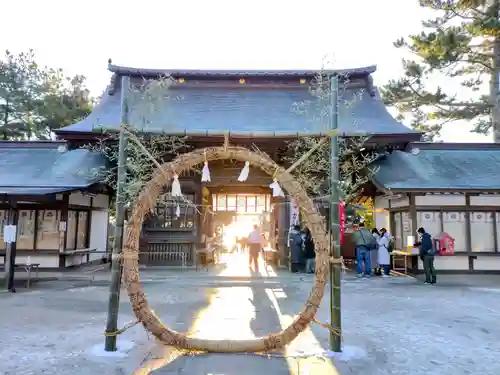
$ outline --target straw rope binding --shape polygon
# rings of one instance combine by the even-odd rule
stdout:
[[[155,170],[152,178],[145,186],[139,196],[127,225],[122,259],[124,267],[123,281],[127,289],[134,314],[147,330],[163,343],[181,349],[215,352],[259,352],[282,348],[294,340],[313,321],[323,297],[329,272],[329,237],[325,229],[324,219],[303,188],[288,171],[276,164],[269,156],[240,147],[226,145],[219,147],[199,149],[189,153],[179,155],[175,160],[165,163]],[[294,198],[300,208],[304,221],[310,229],[316,245],[317,258],[315,283],[307,301],[302,310],[295,318],[291,324],[280,332],[270,334],[266,336],[247,340],[215,340],[196,338],[174,330],[164,325],[156,315],[151,311],[141,285],[138,265],[139,239],[142,224],[146,215],[153,207],[155,202],[166,186],[170,184],[175,174],[191,169],[196,166],[202,166],[205,161],[228,160],[249,161],[252,166],[257,167],[278,180],[283,189]]]

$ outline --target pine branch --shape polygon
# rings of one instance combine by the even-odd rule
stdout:
[[[287,143],[287,149],[283,156],[283,162],[294,167],[292,174],[306,189],[311,196],[327,196],[330,191],[329,181],[330,171],[330,143],[326,141],[328,137],[301,137]],[[361,193],[362,188],[376,170],[369,167],[378,157],[378,153],[374,151],[366,151],[364,145],[369,138],[368,134],[355,137],[347,138],[340,138],[339,143],[340,179],[338,187],[341,192],[343,200],[349,203],[354,201]],[[313,127],[329,128],[331,111],[331,101],[330,78],[325,72],[319,72],[314,80],[310,92],[317,100],[297,104],[295,112],[307,117],[310,122],[314,123]],[[362,100],[362,94],[356,96],[351,100],[344,99],[345,88],[348,84],[347,77],[341,77],[345,83],[342,87],[340,97],[346,106],[352,105],[352,101]]]
[[[493,48],[496,38],[500,38],[500,23],[498,16],[500,5],[498,1],[489,2],[472,0],[420,0],[421,6],[436,11],[436,17],[423,22],[424,31],[416,35],[411,35],[405,39],[401,38],[394,43],[397,48],[403,48],[416,56],[415,61],[403,61],[404,75],[400,80],[390,82],[381,89],[384,102],[388,105],[395,105],[402,119],[409,118],[414,128],[426,130],[430,138],[439,133],[443,123],[448,123],[459,120],[466,120],[475,127],[474,131],[487,132],[492,126],[491,114],[494,107],[492,101],[480,95],[486,88],[484,83],[490,80],[497,74],[493,57]],[[460,100],[455,92],[447,94],[441,86],[431,93],[425,88],[437,75],[441,74],[470,90],[470,95],[463,94],[463,97],[471,97],[471,100]],[[491,118],[488,126],[486,118]]]

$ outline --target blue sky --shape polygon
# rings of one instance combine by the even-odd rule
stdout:
[[[35,49],[41,63],[54,67],[60,67],[70,74],[83,74],[87,76],[89,88],[96,95],[101,93],[109,81],[106,62],[110,57],[115,64],[150,68],[287,69],[315,69],[321,66],[324,56],[328,54],[338,68],[365,66],[376,64],[375,84],[382,85],[390,78],[397,78],[401,71],[402,52],[394,48],[392,43],[397,37],[420,31],[420,21],[425,15],[418,5],[418,0],[351,0],[346,2],[322,0],[295,1],[277,0],[232,1],[226,0],[141,1],[91,0],[80,2],[57,0],[6,0],[2,5],[2,13],[12,16],[3,18],[0,24],[0,50],[9,49],[16,52],[30,48]],[[457,142],[490,141],[490,138],[469,133],[467,124],[455,124],[443,129],[442,140]]]

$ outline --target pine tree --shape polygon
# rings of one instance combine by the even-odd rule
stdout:
[[[36,103],[39,95],[39,84],[41,77],[41,72],[35,60],[34,52],[32,50],[15,55],[6,50],[4,59],[0,61],[0,138],[3,140],[31,138],[34,129],[33,118],[36,117],[35,112]]]
[[[41,85],[41,96],[37,106],[36,139],[51,139],[55,130],[74,123],[87,116],[91,111],[94,103],[94,99],[85,85],[86,78],[82,75],[68,76],[60,69],[45,69],[43,72],[43,79]]]
[[[487,134],[492,130],[495,142],[500,142],[500,107],[499,101],[500,47],[500,0],[420,0],[420,6],[436,11],[436,17],[423,22],[424,31],[417,35],[410,35],[407,39],[401,38],[395,42],[395,47],[406,49],[416,56],[416,60],[403,60],[405,75],[398,80],[392,80],[383,88],[382,93],[385,103],[396,107],[401,117],[409,117],[413,128],[426,132],[430,140],[438,134],[444,124],[464,120],[473,126],[473,132]],[[460,84],[467,95],[456,95],[455,89],[446,91],[443,87],[432,87],[432,80],[438,73],[449,78],[450,82]]]
[[[93,102],[85,85],[85,77],[78,75],[71,77],[66,76],[61,69],[52,69],[38,65],[34,51],[30,50],[16,54],[6,51],[4,57],[0,59],[0,140],[36,139],[51,139],[53,135],[53,130],[73,123],[86,116],[91,110]]]

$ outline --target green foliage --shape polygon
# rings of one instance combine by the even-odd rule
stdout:
[[[148,125],[154,122],[157,113],[164,110],[168,102],[172,98],[170,90],[173,81],[171,77],[166,76],[153,80],[145,81],[137,87],[130,87],[127,97],[127,102],[133,103],[130,110],[134,112],[136,119],[144,131],[135,130],[130,126],[125,126],[125,133],[128,140],[126,148],[126,181],[124,189],[124,202],[127,209],[131,208],[145,185],[151,179],[156,168],[154,161],[161,163],[173,159],[179,154],[187,151],[190,147],[187,143],[188,137],[173,136],[166,134],[153,134],[147,131]],[[117,184],[118,163],[119,155],[118,131],[112,131],[102,127],[97,131],[101,134],[97,141],[83,147],[101,153],[107,158],[109,163],[108,167],[96,172],[103,182],[116,190]]]
[[[375,226],[374,213],[374,207],[373,203],[374,203],[372,199],[367,199],[365,202],[360,205],[355,205],[356,211],[356,215],[358,218],[358,222],[363,222],[367,228],[374,228]]]
[[[347,203],[353,202],[360,195],[362,186],[368,182],[370,176],[377,171],[369,165],[379,157],[377,151],[369,151],[362,149],[367,137],[353,137],[339,140],[339,162],[340,178],[339,185],[341,196],[339,197]],[[292,172],[295,177],[306,189],[311,196],[316,197],[323,197],[330,194],[330,187],[329,180],[331,167],[330,166],[330,142],[325,142]],[[303,137],[288,142],[288,151],[283,158],[287,164],[292,164],[298,160],[319,142],[319,138],[313,137]]]
[[[87,116],[91,111],[94,103],[93,98],[89,98],[89,92],[85,86],[85,77],[81,75],[70,77],[65,76],[61,70],[53,70],[51,69],[45,72],[45,77],[43,87],[44,96],[39,109],[38,138],[45,139],[50,139],[53,131],[59,128],[70,125]]]
[[[360,222],[362,222],[366,225],[364,226],[371,229],[375,227],[373,212],[373,211],[368,210],[365,209],[361,210],[357,210],[356,213],[360,218]]]
[[[127,176],[124,191],[125,208],[132,208],[135,201],[145,185],[151,178],[156,167],[151,160],[151,157],[159,161],[171,159],[173,156],[185,151],[189,148],[186,142],[188,137],[183,137],[155,134],[154,135],[136,132],[132,134],[142,145],[147,151],[149,155],[145,154],[143,150],[136,142],[128,141],[126,150],[127,154],[126,164]],[[102,178],[102,182],[115,189],[117,184],[118,160],[119,156],[118,143],[119,134],[115,133],[108,133],[96,143],[85,146],[85,148],[102,153],[107,159],[109,163],[108,167],[95,172]]]
[[[496,97],[498,85],[497,76],[500,65],[500,22],[498,18],[500,7],[500,0],[420,0],[420,6],[436,11],[436,17],[423,22],[424,30],[419,34],[396,40],[395,46],[406,50],[413,54],[416,58],[403,61],[404,75],[400,79],[391,81],[381,90],[384,102],[397,108],[401,118],[409,118],[413,128],[426,132],[428,140],[432,140],[440,131],[444,124],[460,120],[465,120],[474,126],[473,132],[485,134],[492,129],[497,133],[500,128],[500,121],[493,116],[492,110]],[[447,92],[441,87],[432,87],[432,79],[436,77],[436,73],[445,75],[452,83],[456,82],[467,95],[457,96],[455,90]],[[482,91],[487,81],[491,81],[489,95],[483,95]]]
[[[312,149],[316,150],[292,172],[295,177],[306,189],[312,197],[324,197],[330,194],[330,173],[331,169],[330,142],[320,143],[321,137],[301,137],[288,142],[286,152],[283,157],[284,162],[291,165],[300,159]],[[340,198],[348,204],[356,199],[361,192],[362,186],[368,182],[370,176],[376,171],[369,165],[378,158],[378,152],[365,150],[364,145],[369,136],[365,134],[353,137],[345,138],[338,137],[339,151],[338,157],[340,180],[338,184],[340,192]],[[298,103],[297,108],[294,108],[295,112],[307,117],[315,128],[329,129],[332,111],[332,93],[330,85],[330,78],[327,72],[320,71],[311,84],[310,91],[316,100],[304,103]],[[344,106],[351,106],[353,101],[362,99],[360,95],[355,96],[352,100],[345,99],[344,91],[348,84],[347,77],[340,77],[342,84],[338,94],[339,102],[343,102]]]
[[[59,69],[42,68],[37,64],[34,52],[30,50],[16,55],[6,51],[4,57],[0,62],[0,136],[1,140],[22,139],[51,139],[53,130],[75,122],[89,113],[92,106],[92,102],[84,85],[86,79],[82,76],[68,77]]]

